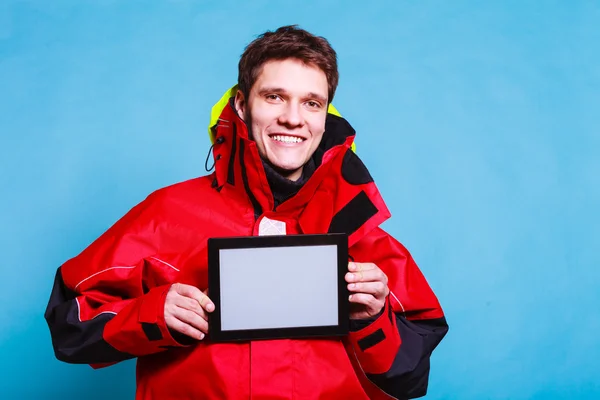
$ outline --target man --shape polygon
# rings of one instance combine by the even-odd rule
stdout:
[[[217,117],[210,130],[214,144],[215,173],[158,190],[127,214],[83,252],[60,267],[46,313],[57,358],[71,363],[88,363],[98,368],[137,356],[137,399],[380,399],[417,397],[426,394],[430,355],[448,330],[440,305],[407,250],[378,226],[390,215],[368,171],[351,149],[355,131],[331,106],[338,80],[336,54],[327,41],[291,25],[261,35],[247,47],[240,60],[238,83],[212,111]],[[351,333],[345,338],[275,340],[220,344],[207,341],[208,315],[215,308],[207,293],[207,238],[266,234],[273,220],[289,234],[343,232],[349,234],[349,271],[346,277],[351,295]],[[251,288],[239,296],[253,296]]]

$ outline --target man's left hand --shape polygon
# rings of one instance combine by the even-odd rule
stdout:
[[[351,306],[350,319],[365,319],[379,314],[383,308],[389,292],[387,275],[374,263],[360,263],[350,262],[348,268],[350,272],[346,274],[345,278],[348,283],[348,288],[351,293],[350,298]]]

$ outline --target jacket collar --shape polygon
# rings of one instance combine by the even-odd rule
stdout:
[[[224,188],[248,199],[254,210],[255,219],[264,213],[279,212],[297,215],[305,233],[324,233],[336,231],[352,234],[374,228],[390,216],[389,212],[365,167],[351,149],[355,132],[345,119],[328,113],[323,138],[313,157],[317,169],[295,195],[285,201],[275,209],[273,196],[267,178],[264,167],[255,142],[250,139],[246,124],[238,115],[231,101],[224,108],[214,129],[215,139],[213,153],[215,164],[215,169],[213,186],[220,191]],[[312,206],[306,207],[313,198]],[[314,197],[318,190],[322,194]],[[341,215],[337,215],[341,211],[345,212]]]
[[[248,195],[259,214],[266,211],[274,211],[274,201],[265,170],[255,142],[249,138],[249,134],[246,123],[239,117],[231,100],[222,112],[215,130],[215,142],[213,152],[217,183],[218,187],[228,185]],[[301,206],[308,201],[318,186],[328,169],[328,161],[336,154],[350,148],[354,139],[355,132],[352,128],[343,118],[328,114],[326,124],[325,133],[321,142],[313,157],[316,169],[297,194],[301,197],[295,206]],[[303,189],[308,186],[308,190]]]

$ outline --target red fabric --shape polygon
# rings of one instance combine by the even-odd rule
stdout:
[[[245,125],[228,106],[221,117],[231,123],[217,129],[217,135],[225,138],[224,144],[215,144],[216,172],[210,176],[194,179],[159,190],[133,209],[78,256],[61,266],[65,285],[77,293],[83,319],[92,318],[100,312],[117,313],[104,329],[104,339],[119,350],[140,356],[137,362],[137,399],[179,399],[183,398],[214,399],[349,399],[388,398],[366,380],[364,372],[381,372],[387,367],[401,339],[393,335],[394,324],[385,325],[386,313],[371,327],[350,336],[352,340],[379,326],[385,330],[387,341],[358,356],[358,364],[353,351],[339,338],[264,341],[218,344],[205,340],[195,345],[165,350],[164,346],[178,346],[165,327],[163,311],[166,292],[171,284],[177,282],[194,285],[203,291],[207,286],[207,239],[211,237],[248,236],[255,234],[257,227],[252,203],[243,183],[245,172],[251,192],[269,218],[285,221],[290,233],[326,233],[332,217],[363,190],[379,211],[351,235],[349,252],[358,262],[376,262],[389,277],[389,286],[400,302],[387,304],[397,312],[406,311],[413,318],[433,318],[443,315],[436,298],[406,250],[377,226],[390,215],[374,183],[352,185],[345,181],[340,172],[343,158],[352,140],[329,150],[323,158],[323,163],[297,195],[272,212],[273,200],[254,143],[248,139]],[[239,155],[235,155],[233,185],[227,182],[234,123],[237,127],[237,152],[244,142],[245,171],[239,165]],[[150,342],[142,328],[142,322],[157,324],[163,339]],[[216,177],[218,189],[212,186]]]
[[[364,372],[372,374],[380,374],[389,370],[393,362],[401,343],[401,339],[396,326],[395,314],[390,319],[390,304],[388,299],[384,307],[383,313],[372,323],[368,326],[358,331],[349,333],[349,340],[352,346]],[[368,337],[381,329],[385,337],[384,340],[363,351],[360,347],[358,343],[362,340]]]
[[[444,314],[438,301],[425,278],[412,257],[404,246],[380,228],[376,228],[372,231],[353,247],[349,249],[349,253],[356,262],[373,262],[387,275],[389,288],[391,293],[389,298],[394,312],[404,314],[408,320],[431,319],[442,318]]]
[[[125,352],[137,356],[141,356],[162,351],[164,346],[182,346],[172,338],[169,332],[164,319],[164,309],[165,297],[171,285],[164,285],[152,289],[146,294],[132,302],[106,324],[103,334],[104,339],[119,351]],[[149,323],[156,324],[159,328],[163,339],[151,341],[147,338],[142,328],[142,323]]]

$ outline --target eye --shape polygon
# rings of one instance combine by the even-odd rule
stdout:
[[[264,97],[268,100],[271,101],[277,101],[281,100],[281,97],[279,95],[275,94],[268,94]]]
[[[317,109],[321,108],[321,104],[315,101],[308,101],[306,104],[311,108]]]

